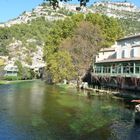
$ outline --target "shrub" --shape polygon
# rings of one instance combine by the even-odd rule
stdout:
[[[6,76],[5,75],[4,80],[9,80],[10,81],[14,80],[18,80],[18,77],[16,76]]]

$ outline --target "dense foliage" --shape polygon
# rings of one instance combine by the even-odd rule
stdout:
[[[14,25],[10,27],[2,28],[0,30],[0,52],[4,55],[8,54],[7,47],[4,47],[13,39],[22,41],[23,45],[31,51],[35,50],[35,44],[29,43],[31,44],[26,45],[26,41],[29,39],[35,39],[37,44],[37,45],[44,44],[44,58],[46,62],[47,66],[46,72],[50,74],[54,83],[55,82],[61,81],[64,79],[72,79],[79,75],[83,75],[84,73],[90,66],[93,62],[95,55],[99,49],[103,47],[107,47],[113,44],[115,40],[123,36],[123,32],[119,23],[116,19],[107,17],[108,16],[104,16],[97,14],[89,14],[85,15],[81,14],[76,14],[62,20],[55,21],[53,22],[47,21],[43,18],[39,18],[27,24]],[[23,72],[23,69],[18,73],[24,77],[28,77],[30,72],[27,69],[27,72]],[[28,76],[24,76],[22,73],[27,73]],[[28,57],[28,63],[30,63],[30,59]],[[16,64],[20,67],[19,62]]]
[[[44,41],[46,37],[46,32],[47,34],[50,27],[51,25],[52,27],[52,22],[50,25],[50,22],[46,22],[44,18],[39,18],[35,20],[33,20],[30,24],[26,24],[14,25],[9,28],[10,27],[0,28],[0,54],[3,55],[7,55],[8,53],[6,46],[10,43],[11,43],[13,38],[16,40],[20,40],[25,46],[25,42],[29,39],[34,39],[38,40],[38,44],[39,44]],[[28,47],[27,45],[26,47]]]
[[[121,25],[125,35],[132,35],[138,33],[140,33],[140,21],[136,20],[128,19],[119,19],[121,20],[117,20],[119,21]]]
[[[34,78],[33,72],[34,73],[33,71],[26,67],[23,67],[20,61],[16,61],[15,64],[18,68],[18,79],[22,79],[27,80],[25,79],[30,79]]]
[[[123,33],[121,27],[117,21],[118,20],[116,20],[112,18],[108,18],[107,16],[103,16],[96,14],[87,14],[86,16],[81,14],[76,14],[78,15],[74,15],[70,18],[66,18],[65,20],[58,21],[57,20],[49,31],[49,33],[46,39],[46,43],[45,45],[44,52],[47,64],[47,71],[52,74],[51,75],[53,79],[55,79],[56,82],[60,81],[65,78],[65,79],[69,79],[73,78],[73,74],[79,75],[83,75],[93,62],[93,60],[98,50],[103,47],[107,47],[113,44],[115,40],[123,36]],[[59,53],[64,51],[64,50],[68,52],[65,61],[67,63],[72,65],[67,67],[67,75],[68,76],[64,76],[66,72],[66,71],[62,71],[60,72],[61,65],[59,61],[60,58],[56,56],[54,58],[54,55],[59,54]],[[56,78],[59,74],[59,78],[60,77],[58,81],[56,79]],[[51,66],[55,64],[55,68]],[[63,64],[66,69],[65,65],[67,64]],[[57,62],[56,60],[57,57]],[[73,68],[74,65],[74,70]]]

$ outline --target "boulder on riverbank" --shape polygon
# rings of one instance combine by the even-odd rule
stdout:
[[[140,104],[139,104],[135,106],[135,123],[140,124]]]

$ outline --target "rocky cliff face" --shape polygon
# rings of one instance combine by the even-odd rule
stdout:
[[[39,6],[38,6],[34,9],[32,11],[26,12],[28,11],[23,12],[20,16],[14,19],[8,21],[8,22],[1,24],[0,23],[0,27],[11,27],[12,25],[24,23],[28,23],[33,20],[40,17],[45,17],[46,20],[52,21],[57,20],[63,19],[67,16],[64,14],[62,14],[61,10],[59,11],[58,9],[57,11],[52,9],[48,4],[43,4]]]
[[[24,44],[19,40],[17,40],[13,39],[12,43],[10,43],[7,47],[9,53],[8,60],[4,63],[6,64],[10,63],[14,64],[16,61],[20,61],[21,62],[23,66],[36,70],[38,70],[40,68],[45,67],[45,62],[43,60],[43,44],[39,45],[37,45],[36,40],[32,39],[27,40],[26,44]],[[29,43],[34,44],[36,45],[30,45],[31,44]]]
[[[98,13],[106,15],[110,17],[112,17],[122,19],[131,19],[133,20],[140,21],[140,8],[136,7],[135,5],[128,2],[95,2],[92,6],[88,7],[82,7],[80,11],[75,10],[80,6],[78,5],[65,3],[61,2],[59,5],[60,5],[60,8],[56,10],[55,10],[46,3],[44,3],[38,6],[31,11],[27,12],[28,11],[23,12],[20,16],[14,19],[2,24],[0,24],[0,27],[9,27],[15,24],[28,23],[34,19],[35,19],[39,17],[45,17],[46,20],[52,21],[56,20],[63,19],[69,15],[73,13],[74,14],[78,12],[87,13]]]
[[[92,12],[103,14],[108,16],[111,17],[122,19],[130,19],[140,21],[140,8],[136,7],[134,4],[127,2],[96,2],[98,3],[94,3],[91,7]]]

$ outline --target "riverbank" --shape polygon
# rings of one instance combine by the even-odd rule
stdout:
[[[57,83],[56,85],[63,88],[67,89],[68,88],[76,88],[77,86],[77,85],[72,83],[68,84],[61,83]]]
[[[135,92],[127,90],[120,90],[106,89],[91,88],[86,88],[83,90],[85,90],[89,91],[89,95],[96,95],[94,94],[99,95],[110,95],[114,97],[126,99],[129,99],[130,101],[134,99],[140,99],[140,95],[139,92]]]
[[[28,82],[36,81],[36,79],[31,79],[33,80],[14,80],[10,81],[6,80],[0,80],[0,85],[13,84],[15,83]]]
[[[79,96],[96,96],[109,95],[113,97],[111,98],[127,99],[131,101],[131,100],[136,99],[140,99],[140,95],[137,91],[137,93],[132,91],[122,90],[107,89],[106,87],[106,89],[102,88],[103,89],[95,88],[85,87],[87,88],[82,88],[82,89],[80,88],[81,91],[84,91],[84,94],[79,94]],[[69,83],[71,84],[66,84],[58,83],[60,84],[56,84],[60,87],[66,89],[73,88],[77,88],[77,86],[78,85],[74,84]],[[85,92],[86,90],[86,94]]]

